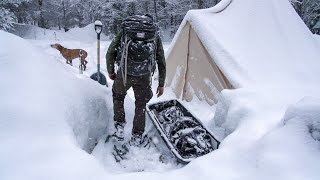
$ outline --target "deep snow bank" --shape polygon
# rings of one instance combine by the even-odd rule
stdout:
[[[107,105],[104,98],[109,92],[103,89],[96,83],[89,80],[82,76],[78,77],[66,71],[62,68],[62,64],[55,62],[52,58],[48,57],[41,53],[41,49],[34,48],[31,44],[20,38],[11,34],[0,31],[0,87],[0,162],[0,179],[94,179],[98,179],[95,175],[103,178],[105,171],[94,158],[81,149],[86,147],[90,142],[88,141],[90,137],[94,138],[105,131],[101,128],[107,125],[109,107]]]
[[[311,136],[314,140],[319,141],[320,141],[320,99],[316,99],[311,97],[306,97],[288,109],[283,120],[284,124],[285,125],[289,126],[290,125],[296,124],[300,124],[301,128],[301,132],[304,132],[304,136],[309,137]],[[317,147],[320,149],[320,146]],[[306,141],[307,142],[311,140]]]
[[[256,153],[257,157],[256,166],[260,168],[259,172],[262,176],[266,177],[281,179],[319,179],[320,175],[319,171],[320,163],[320,117],[320,98],[305,97],[297,103],[288,108],[283,118],[282,123],[280,123],[278,127],[259,140],[251,150],[252,153]],[[268,172],[263,170],[268,169]]]
[[[226,90],[222,92],[221,98],[217,106],[214,121],[211,121],[210,129],[215,132],[219,139],[223,139],[220,149],[214,155],[210,154],[214,161],[222,163],[219,165],[213,164],[212,168],[216,168],[222,170],[226,168],[232,168],[235,174],[229,174],[231,179],[317,179],[320,177],[318,169],[320,165],[320,119],[320,99],[312,97],[304,98],[304,94],[298,94],[299,90],[293,90],[284,97],[283,92],[275,91],[270,89],[255,91],[246,89],[230,90]],[[305,94],[317,95],[315,89],[313,93],[306,91]],[[196,162],[199,164],[204,162]]]
[[[227,137],[223,142],[227,142],[234,138],[235,142],[240,138],[245,139],[245,144],[241,145],[242,143],[236,143],[236,146],[247,146],[247,143],[252,143],[274,129],[276,127],[281,124],[281,119],[291,106],[307,96],[316,98],[320,98],[318,91],[318,87],[317,83],[312,86],[300,86],[297,83],[297,86],[277,87],[262,86],[259,88],[253,89],[244,88],[233,90],[223,90],[216,108],[215,115],[209,126],[213,131],[218,132],[218,135],[221,140]],[[303,108],[299,111],[303,112]],[[227,136],[231,134],[231,137]]]

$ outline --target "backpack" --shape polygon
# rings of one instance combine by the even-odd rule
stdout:
[[[153,73],[155,69],[156,53],[156,27],[151,17],[147,16],[136,15],[125,18],[122,24],[122,35],[121,46],[118,55],[118,64],[121,69],[124,80],[124,84],[126,83],[126,79],[127,75],[136,76],[140,76]]]

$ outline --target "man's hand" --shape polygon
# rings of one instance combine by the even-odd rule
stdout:
[[[158,86],[157,90],[156,94],[157,92],[157,97],[159,97],[163,94],[164,90],[164,87],[162,87]]]
[[[112,81],[113,80],[116,78],[116,74],[114,73],[110,74],[109,73],[109,77]]]

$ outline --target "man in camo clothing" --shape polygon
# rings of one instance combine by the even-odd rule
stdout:
[[[121,68],[119,68],[118,72],[115,72],[115,64],[121,52],[121,46],[123,34],[121,30],[113,40],[110,45],[106,54],[107,68],[110,79],[114,80],[112,90],[113,94],[114,114],[114,118],[115,126],[116,130],[115,135],[119,140],[123,140],[124,137],[123,132],[124,127],[126,123],[124,105],[124,101],[126,94],[127,90],[132,86],[134,92],[135,98],[135,115],[133,121],[132,137],[130,141],[133,141],[138,144],[143,142],[143,136],[145,125],[145,115],[146,103],[152,98],[153,94],[151,87],[152,73],[146,74],[147,75],[135,76],[127,75],[125,85],[123,79],[123,73],[121,73]],[[162,95],[164,91],[164,86],[166,74],[166,66],[163,47],[159,35],[157,35],[155,43],[156,45],[155,57],[158,68],[159,74],[159,82],[158,87],[156,92],[158,97]]]

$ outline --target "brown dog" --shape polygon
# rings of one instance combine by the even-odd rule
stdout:
[[[62,55],[66,60],[66,63],[72,65],[72,60],[80,57],[80,51],[82,51],[81,62],[84,68],[85,71],[86,69],[86,64],[89,63],[85,60],[87,56],[87,52],[85,50],[79,49],[68,49],[63,47],[62,45],[58,44],[52,44],[51,47],[57,49]]]

